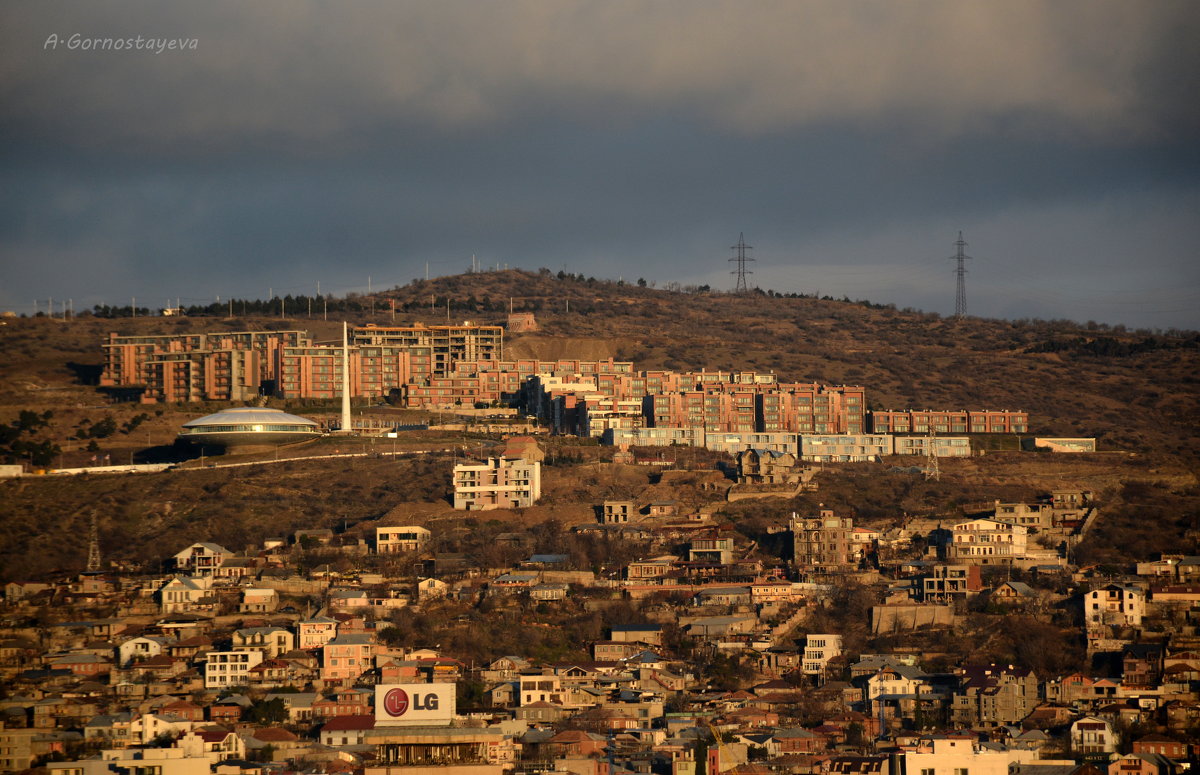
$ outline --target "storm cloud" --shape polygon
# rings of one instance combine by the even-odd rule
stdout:
[[[34,298],[71,296],[83,302],[307,291],[361,289],[370,274],[378,287],[463,268],[476,253],[485,264],[561,268],[602,276],[728,285],[727,249],[742,231],[756,248],[756,278],[762,286],[952,310],[951,244],[960,228],[971,243],[970,309],[974,314],[1079,318],[1157,327],[1200,325],[1200,278],[1195,259],[1200,172],[1196,148],[1199,15],[1191,2],[1051,2],[306,2],[17,2],[0,9],[0,135],[5,141],[0,242],[6,274],[0,304],[29,312]],[[102,41],[137,38],[196,40],[194,49],[104,51]],[[69,47],[71,36],[99,44]]]

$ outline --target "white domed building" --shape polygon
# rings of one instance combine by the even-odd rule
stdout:
[[[189,443],[206,446],[232,447],[245,446],[268,446],[292,443],[320,437],[322,432],[318,423],[306,418],[290,414],[278,409],[253,407],[234,407],[184,423],[178,438]]]

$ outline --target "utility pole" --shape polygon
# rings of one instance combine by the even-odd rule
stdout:
[[[965,276],[967,272],[963,261],[972,257],[965,255],[964,250],[967,244],[963,239],[962,231],[959,231],[958,238],[955,243],[956,249],[956,255],[948,259],[957,261],[955,272],[957,278],[955,318],[960,319],[966,316],[966,301]]]
[[[747,274],[754,273],[746,268],[746,263],[756,260],[746,255],[746,251],[754,249],[752,247],[745,244],[743,234],[739,232],[739,241],[737,245],[731,247],[731,249],[737,251],[735,256],[729,259],[729,263],[736,263],[736,269],[730,273],[736,276],[735,289],[735,293],[743,293],[748,292],[748,287],[746,277]]]

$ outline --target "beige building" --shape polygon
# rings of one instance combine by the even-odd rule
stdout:
[[[903,771],[913,775],[1009,775],[1011,765],[1038,762],[1039,756],[1037,751],[1015,749],[1009,750],[997,750],[985,748],[979,745],[972,736],[947,734],[921,740],[914,750],[902,753],[904,766]]]
[[[1146,600],[1146,593],[1138,588],[1114,584],[1110,584],[1086,593],[1084,597],[1084,612],[1086,623],[1090,626],[1100,625],[1135,626],[1140,625],[1145,614]]]
[[[511,460],[502,458],[489,458],[486,463],[467,463],[456,465],[453,470],[454,509],[462,510],[484,510],[504,508],[521,508],[534,505],[541,495],[541,463],[536,461]]]
[[[1012,564],[1025,556],[1027,545],[1027,528],[993,519],[977,519],[954,525],[949,555],[950,562],[986,565]]]
[[[890,435],[846,434],[801,434],[799,438],[801,459],[810,462],[869,462],[893,454],[893,439]]]

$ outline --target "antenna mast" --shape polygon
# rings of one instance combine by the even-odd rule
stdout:
[[[957,249],[956,256],[950,257],[950,260],[957,260],[957,266],[955,272],[957,279],[955,318],[961,319],[966,316],[966,303],[965,276],[967,272],[963,261],[972,258],[963,252],[967,244],[963,239],[962,231],[959,231],[958,240],[954,243]]]
[[[754,249],[752,247],[745,244],[743,234],[739,232],[739,241],[737,245],[731,247],[731,249],[737,251],[736,255],[728,260],[731,263],[736,263],[736,269],[730,273],[736,276],[735,293],[744,293],[748,291],[746,275],[754,273],[750,270],[746,269],[746,263],[756,260],[746,255],[746,251]]]

